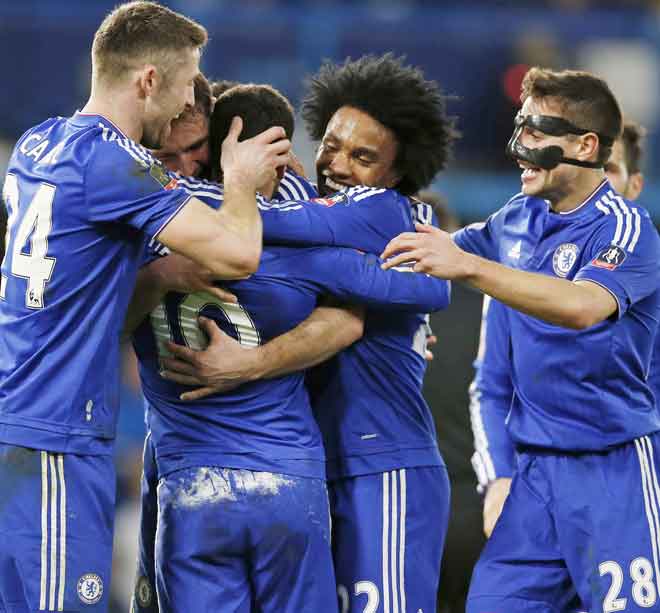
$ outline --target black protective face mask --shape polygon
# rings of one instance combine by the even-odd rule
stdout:
[[[588,168],[603,168],[605,163],[580,161],[575,159],[564,157],[563,149],[558,145],[536,148],[529,148],[522,145],[519,141],[522,130],[526,126],[550,136],[564,136],[568,134],[583,135],[594,131],[576,127],[570,122],[560,117],[541,115],[531,115],[523,116],[519,111],[514,121],[514,130],[506,148],[507,155],[513,158],[525,161],[536,167],[546,170],[550,170],[562,163]],[[611,146],[614,140],[606,135],[598,134],[602,146]]]

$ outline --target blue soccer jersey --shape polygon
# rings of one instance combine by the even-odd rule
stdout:
[[[618,311],[614,316],[587,329],[578,331],[559,327],[507,308],[511,345],[511,374],[514,392],[507,425],[515,444],[571,451],[602,450],[659,430],[660,418],[648,380],[660,309],[659,280],[660,239],[646,211],[616,194],[606,180],[581,206],[565,214],[552,213],[546,201],[518,195],[484,224],[470,226],[456,233],[455,241],[463,249],[516,268],[571,280],[591,281],[607,289],[617,301]]]
[[[170,181],[146,150],[126,137],[109,121],[97,115],[77,114],[70,118],[50,119],[27,132],[17,144],[10,161],[2,195],[9,214],[7,238],[0,290],[0,441],[54,452],[111,453],[119,396],[119,334],[145,244],[153,239],[190,197],[183,189],[163,189]]]
[[[305,477],[325,478],[325,459],[319,431],[310,407],[302,373],[246,384],[233,391],[191,403],[178,400],[184,388],[159,376],[159,356],[164,354],[164,341],[169,340],[200,349],[206,340],[196,324],[200,313],[215,319],[224,330],[248,346],[255,346],[287,331],[303,321],[315,307],[320,295],[331,294],[343,300],[365,304],[373,308],[416,312],[443,309],[449,302],[449,290],[446,282],[409,272],[395,271],[389,275],[380,269],[380,259],[351,249],[267,247],[264,251],[259,269],[250,279],[225,284],[239,299],[238,305],[222,303],[207,294],[170,294],[137,331],[135,339],[144,392],[150,407],[148,420],[156,450],[157,464],[161,475],[190,466],[211,465],[288,474]],[[221,190],[207,185],[204,194],[195,192],[199,197],[216,206],[221,203]]]
[[[332,479],[369,474],[409,467],[444,465],[437,447],[435,428],[431,413],[421,393],[425,368],[426,318],[423,310],[394,316],[381,309],[368,309],[363,338],[318,368],[311,378],[314,410],[323,434],[328,460],[328,477]],[[265,241],[304,244],[326,244],[355,247],[371,253],[380,253],[393,237],[404,231],[414,231],[414,222],[433,223],[433,214],[430,206],[388,189],[360,186],[341,191],[330,197],[303,202],[286,203],[262,213]]]

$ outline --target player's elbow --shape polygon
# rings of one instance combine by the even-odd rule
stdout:
[[[342,329],[343,337],[345,342],[345,346],[349,346],[361,339],[364,333],[364,310],[352,312],[353,316],[346,318]]]

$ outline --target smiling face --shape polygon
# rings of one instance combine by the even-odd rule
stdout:
[[[344,106],[337,110],[328,123],[326,130],[318,150],[316,161],[318,188],[321,195],[333,193],[347,186],[365,185],[373,187],[394,187],[401,180],[394,167],[398,148],[397,140],[393,132],[368,114],[354,107]]]
[[[161,148],[151,153],[170,170],[188,176],[199,177],[209,165],[209,121],[203,113],[196,111],[191,114],[187,114],[183,117],[172,122],[171,131],[168,137],[163,143]]]
[[[165,81],[161,73],[159,83],[152,94],[146,95],[144,104],[145,108],[143,130],[142,145],[152,149],[159,149],[168,139],[172,130],[171,123],[187,108],[191,108],[194,104],[194,78],[199,72],[199,66],[200,52],[198,48],[190,48],[179,53],[181,60],[177,62]]]
[[[539,197],[554,202],[562,201],[571,191],[571,184],[575,179],[580,171],[577,167],[565,164],[561,164],[550,170],[541,169],[524,160],[517,160],[519,166],[523,171],[521,175],[522,191],[525,195]],[[574,135],[556,136],[548,135],[528,126],[524,126],[519,138],[522,145],[531,149],[553,146],[560,146],[564,152],[564,157],[575,158],[579,148],[579,137]],[[522,116],[533,115],[541,115],[563,117],[560,106],[556,101],[550,98],[536,98],[528,97],[523,104],[521,111]]]

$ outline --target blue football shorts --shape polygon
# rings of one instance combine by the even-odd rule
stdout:
[[[206,611],[241,613],[256,611],[263,613],[337,613],[336,586],[330,546],[330,526],[327,489],[324,480],[264,472],[207,466],[182,469],[162,477],[157,487],[158,521],[155,549],[157,595],[161,613],[179,613],[185,611]]]
[[[519,454],[519,464],[503,511],[473,573],[467,608],[467,613],[509,613],[516,610],[524,613],[607,612],[660,611],[660,436],[654,433],[601,453],[564,454],[545,452],[524,452]]]
[[[450,484],[445,466],[408,468],[336,480],[329,483],[330,502],[332,522],[332,547],[341,613],[395,613],[416,612],[430,613],[435,612],[442,554],[448,523],[450,503]]]
[[[31,613],[39,611],[101,613],[107,610],[109,599],[116,481],[113,457],[53,453],[0,443],[0,613]]]

